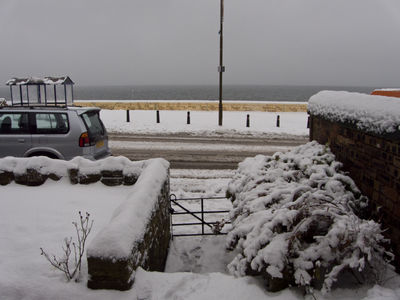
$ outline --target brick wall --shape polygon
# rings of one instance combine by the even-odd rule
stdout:
[[[387,228],[386,235],[392,240],[392,248],[396,256],[395,263],[397,268],[400,269],[400,131],[392,134],[378,135],[367,133],[359,130],[349,124],[332,122],[316,116],[311,116],[310,133],[310,140],[315,140],[322,144],[328,143],[337,160],[343,163],[346,171],[350,172],[350,175],[356,183],[364,195],[368,196],[371,201],[372,209],[379,209],[375,217],[382,222],[383,228]]]

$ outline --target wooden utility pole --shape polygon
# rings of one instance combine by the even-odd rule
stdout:
[[[223,65],[223,31],[224,11],[224,0],[220,0],[220,32],[219,30],[220,38],[220,62],[218,70],[219,72],[219,126],[222,126],[223,115],[222,94],[222,77],[224,70],[225,72],[225,68]]]

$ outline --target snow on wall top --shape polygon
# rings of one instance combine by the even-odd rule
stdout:
[[[93,240],[89,245],[87,252],[87,256],[117,259],[126,259],[132,254],[132,250],[135,242],[143,239],[146,227],[153,211],[158,202],[158,198],[161,189],[165,181],[168,176],[169,162],[161,158],[148,160],[147,165],[141,174],[128,197],[114,212],[109,224],[95,236]]]
[[[109,171],[115,171],[122,170],[123,175],[139,175],[142,170],[146,165],[146,161],[133,162],[127,158],[122,156],[117,157],[110,157],[100,160],[96,161],[92,161],[81,157],[77,157],[73,158],[70,162],[77,165],[80,174],[91,174],[98,173],[104,170]]]
[[[348,122],[354,124],[361,130],[379,134],[388,133],[392,133],[400,129],[400,100],[397,98],[339,91],[321,91],[309,99],[308,104],[308,110],[310,114],[324,117],[326,119],[337,122]]]
[[[400,88],[382,88],[380,89],[374,89],[374,91],[400,91]]]
[[[97,161],[93,161],[80,157],[76,157],[69,161],[52,159],[41,156],[39,157],[23,158],[10,157],[0,158],[0,171],[5,171],[12,172],[16,174],[23,174],[27,172],[27,169],[34,169],[44,175],[54,174],[60,177],[64,177],[68,176],[68,170],[73,169],[78,169],[80,174],[88,174],[99,173],[104,170],[111,171],[122,170],[123,175],[139,175],[146,163],[145,161],[135,162],[130,161],[128,158],[120,156],[121,157],[110,157]]]

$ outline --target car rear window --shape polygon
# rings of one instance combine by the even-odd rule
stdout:
[[[88,130],[89,136],[94,137],[98,136],[102,136],[105,134],[105,130],[103,124],[100,119],[98,111],[89,111],[87,112],[86,112],[81,115]]]
[[[63,113],[35,113],[36,125],[36,134],[66,134],[69,130],[69,126],[67,114]]]
[[[13,113],[11,112],[2,112],[4,113],[0,113],[0,134],[29,134],[28,115],[28,113],[18,112]]]

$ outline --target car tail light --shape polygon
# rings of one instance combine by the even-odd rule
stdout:
[[[85,147],[90,146],[90,141],[89,136],[87,132],[85,132],[81,134],[79,138],[79,146],[81,147]]]

